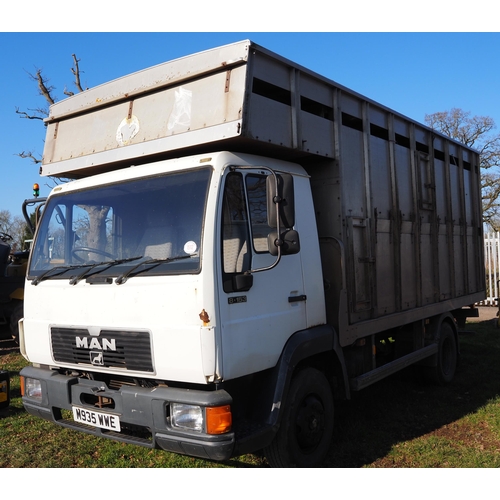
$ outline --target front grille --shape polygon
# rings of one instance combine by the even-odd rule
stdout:
[[[145,332],[114,330],[102,330],[98,336],[91,336],[88,330],[79,328],[51,327],[51,342],[54,359],[58,362],[89,365],[99,367],[119,368],[132,371],[153,372],[150,336],[149,332]]]

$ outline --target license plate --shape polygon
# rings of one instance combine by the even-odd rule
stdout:
[[[120,425],[119,417],[112,414],[90,410],[78,407],[72,407],[74,421],[92,426],[106,429],[118,432],[121,430]]]

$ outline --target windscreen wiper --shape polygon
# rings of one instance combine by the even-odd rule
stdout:
[[[87,264],[80,264],[78,265],[56,266],[47,270],[32,280],[31,284],[36,286],[42,281],[49,278],[49,277],[58,276],[71,269],[78,269]],[[50,274],[55,271],[60,271],[53,274]]]
[[[147,269],[138,270],[139,267],[143,265],[150,265],[148,270],[153,268],[161,264],[183,259],[191,258],[193,255],[182,255],[184,256],[179,256],[167,258],[162,258],[150,259],[139,263],[134,266],[124,273],[119,276],[115,281],[118,285],[125,283],[128,279],[132,273],[139,274]]]
[[[117,265],[143,258],[143,256],[137,256],[135,257],[121,259],[117,259],[112,261],[107,261],[90,264],[86,264],[91,267],[87,268],[80,274],[71,278],[69,282],[70,285],[74,285],[83,279],[89,276],[89,273],[95,268],[99,266],[105,266],[104,268],[92,274],[97,274],[114,266]]]
[[[47,270],[32,280],[31,284],[36,286],[42,281],[51,277],[58,276],[69,270],[73,269],[77,269],[90,266],[90,269],[87,269],[82,273],[76,277],[72,277],[69,284],[75,284],[81,279],[92,269],[98,266],[103,265],[107,265],[109,267],[120,264],[129,260],[136,260],[142,258],[142,256],[132,257],[132,258],[110,261],[88,264],[90,263],[85,263],[73,265],[61,266],[56,266]]]

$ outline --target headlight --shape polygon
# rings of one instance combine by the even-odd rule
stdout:
[[[24,380],[24,395],[31,398],[40,400],[41,402],[42,397],[42,393],[41,384],[40,380],[27,377]]]
[[[201,432],[204,430],[204,413],[202,407],[194,405],[190,405],[178,403],[171,403],[171,418],[172,426],[174,427]]]
[[[226,405],[214,407],[202,407],[197,405],[193,405],[177,403],[171,403],[171,422],[173,427],[199,432],[205,432],[208,434],[222,434],[230,431],[232,424],[232,415],[230,405]]]

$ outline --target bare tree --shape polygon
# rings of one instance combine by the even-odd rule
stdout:
[[[7,234],[12,237],[11,243],[12,251],[22,250],[24,241],[27,237],[26,230],[26,224],[21,216],[12,216],[9,210],[0,210],[0,232]]]
[[[38,89],[38,93],[44,99],[46,106],[35,108],[28,108],[26,111],[16,107],[16,112],[22,119],[37,120],[43,121],[49,115],[49,106],[58,101],[55,92],[56,87],[50,85],[49,80],[43,73],[42,68],[36,68],[35,73],[28,73],[29,78],[34,81]],[[73,62],[73,66],[69,69],[73,75],[74,79],[73,83],[79,93],[88,90],[81,85],[81,71],[79,65],[80,59],[74,54],[72,54]],[[41,158],[32,151],[23,151],[17,156],[30,159],[33,163],[37,164],[41,163]],[[65,87],[63,93],[67,96],[72,96],[75,92],[69,90]]]
[[[470,112],[466,112],[459,108],[454,108],[448,111],[438,112],[425,116],[425,122],[432,128],[464,144],[477,150],[480,154],[482,200],[483,216],[483,222],[495,231],[500,231],[500,135],[493,132],[496,127],[494,120],[487,116],[470,116]]]
[[[43,121],[49,115],[49,107],[58,100],[55,94],[55,88],[44,74],[42,69],[38,68],[35,73],[28,73],[29,77],[34,81],[38,89],[38,93],[44,100],[46,106],[24,111],[16,107],[16,112],[22,119],[37,120]],[[106,239],[105,222],[109,207],[103,207],[81,206],[88,214],[90,224],[89,231],[94,247],[98,249],[104,249]],[[73,65],[70,69],[74,79],[73,84],[76,88],[76,92],[84,92],[88,88],[84,88],[81,82],[81,70],[79,65],[80,61],[75,54],[72,54],[73,61]],[[17,156],[30,159],[33,163],[37,164],[41,163],[42,159],[31,151],[23,151]],[[76,93],[70,90],[65,87],[63,92],[65,96],[72,96]],[[50,178],[54,184],[68,180],[66,179],[60,179]]]

